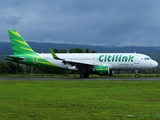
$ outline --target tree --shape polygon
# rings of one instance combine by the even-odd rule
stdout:
[[[86,53],[90,53],[90,49],[88,48],[87,48],[83,51]]]
[[[69,53],[84,53],[83,50],[84,49],[76,48],[71,48],[69,51]]]
[[[59,53],[59,49],[54,48],[56,49],[52,50],[55,52],[53,53]]]
[[[63,50],[59,50],[59,53],[65,53],[69,52],[65,49],[61,49]]]
[[[98,53],[96,51],[92,50],[91,49],[91,53]]]

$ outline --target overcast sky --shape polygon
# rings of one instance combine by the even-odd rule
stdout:
[[[0,41],[5,41],[9,42],[9,39],[7,29],[16,29],[23,37],[27,41],[44,42],[63,43],[82,44],[89,45],[112,46],[160,46],[160,0],[0,0]]]

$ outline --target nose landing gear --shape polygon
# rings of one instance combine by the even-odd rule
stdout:
[[[135,78],[138,78],[139,77],[138,72],[138,70],[135,70]]]

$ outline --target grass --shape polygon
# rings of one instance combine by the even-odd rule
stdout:
[[[160,119],[160,81],[115,81],[87,80],[67,80],[41,81],[29,81],[31,80],[23,81],[9,80],[7,81],[0,81],[0,119],[5,120],[16,119],[37,120],[51,120],[55,119],[62,120],[75,120],[79,119],[86,120],[102,120],[107,119],[121,120],[119,119],[128,120],[133,120],[137,119],[144,120],[148,119],[149,120],[153,119],[154,120]]]

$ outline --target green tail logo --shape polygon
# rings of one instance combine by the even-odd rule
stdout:
[[[10,39],[13,52],[14,55],[9,55],[5,56],[5,59],[8,60],[24,64],[32,66],[39,66],[46,67],[61,68],[59,67],[58,66],[43,58],[43,54],[42,56],[35,52],[27,43],[16,30],[8,30],[9,35]]]
[[[14,55],[22,54],[29,53],[35,53],[34,49],[33,51],[32,49],[25,41],[21,36],[16,30],[8,30],[9,35],[12,47]]]

